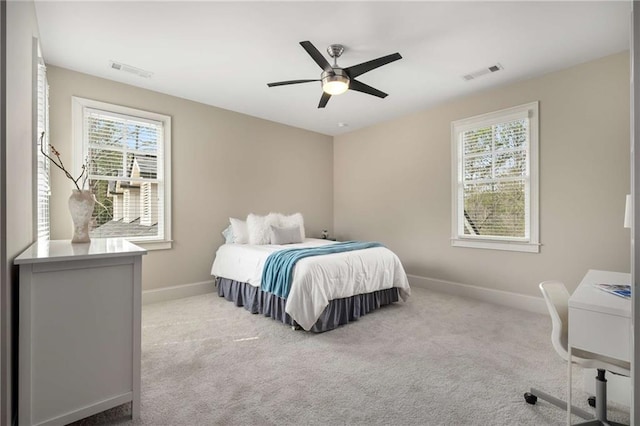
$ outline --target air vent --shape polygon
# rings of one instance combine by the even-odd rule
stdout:
[[[492,73],[499,71],[503,69],[502,65],[498,64],[493,65],[486,68],[481,69],[472,73],[463,76],[463,78],[467,81],[472,80],[487,74]]]
[[[112,61],[110,61],[110,65],[112,69],[120,71],[126,72],[137,75],[144,78],[149,78],[154,74],[151,72],[125,64]]]

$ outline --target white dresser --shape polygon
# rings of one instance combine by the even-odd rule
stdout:
[[[19,400],[18,425],[63,425],[128,402],[132,403],[132,418],[139,418],[140,402],[141,298],[141,258],[147,251],[122,239],[93,239],[89,244],[72,244],[68,241],[52,241],[35,243],[14,260],[20,269],[19,292]]]

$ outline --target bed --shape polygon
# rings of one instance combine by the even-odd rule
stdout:
[[[286,299],[261,289],[263,269],[270,254],[286,249],[318,247],[336,243],[328,240],[305,238],[302,243],[282,245],[223,244],[217,251],[210,273],[215,277],[218,295],[253,313],[259,313],[295,327],[314,332],[327,331],[348,323],[382,306],[406,299],[411,294],[406,274],[397,256],[390,250],[382,246],[353,251],[329,254],[299,259],[293,270],[291,287]]]

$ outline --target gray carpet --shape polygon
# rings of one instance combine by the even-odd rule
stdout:
[[[142,363],[142,411],[140,420],[132,423],[125,418],[128,408],[120,407],[81,421],[76,424],[205,425],[499,425],[562,425],[567,417],[564,412],[541,400],[534,406],[526,404],[521,396],[532,385],[562,398],[566,395],[566,365],[552,348],[550,340],[551,320],[546,316],[415,288],[411,299],[378,310],[347,326],[322,334],[295,331],[271,319],[251,314],[212,294],[143,306]],[[580,369],[574,366],[574,404],[593,411],[587,406]],[[609,408],[609,419],[629,423],[629,409],[614,405]]]

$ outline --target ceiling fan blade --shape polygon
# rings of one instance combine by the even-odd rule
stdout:
[[[298,80],[284,81],[280,82],[268,83],[268,87],[272,87],[286,85],[304,83],[310,82],[321,81],[318,79],[307,79],[303,80]]]
[[[331,95],[325,92],[323,92],[319,103],[318,108],[324,108],[331,97]]]
[[[379,97],[380,98],[384,98],[389,95],[381,91],[363,83],[352,78],[349,85],[349,90],[359,91],[360,92]]]
[[[330,64],[326,59],[315,47],[310,41],[301,41],[300,44],[314,60],[324,71],[330,72],[334,71]]]
[[[397,60],[401,59],[402,57],[398,52],[393,54],[382,57],[366,62],[349,67],[344,69],[347,73],[352,79],[357,77],[367,72]]]

